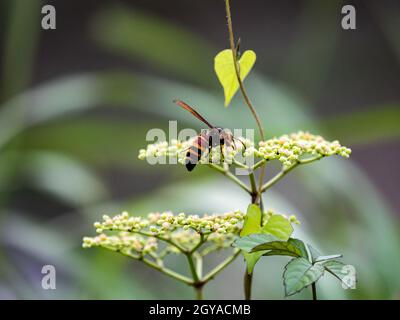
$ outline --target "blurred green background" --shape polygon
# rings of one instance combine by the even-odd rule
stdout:
[[[223,108],[223,94],[213,71],[213,56],[228,45],[223,1],[144,1],[71,1],[8,0],[0,3],[0,287],[0,299],[97,299],[179,299],[193,297],[191,289],[126,258],[101,250],[81,250],[81,237],[94,234],[93,223],[106,213],[113,214],[125,209],[137,215],[159,210],[194,213],[221,212],[246,208],[249,201],[240,189],[203,167],[189,174],[180,166],[151,166],[137,159],[138,150],[146,145],[145,136],[150,128],[168,128],[168,120],[178,120],[179,128],[202,128],[197,120],[173,105],[172,98],[180,98],[192,104],[213,123],[229,128],[250,128],[256,126],[238,94],[229,109]],[[265,206],[283,213],[296,214],[303,224],[295,231],[325,253],[343,253],[345,261],[357,267],[357,290],[343,290],[336,280],[328,276],[318,284],[321,299],[400,299],[399,171],[400,147],[400,7],[398,1],[353,1],[357,14],[357,30],[343,31],[340,24],[342,1],[254,1],[236,0],[232,2],[235,32],[244,49],[252,49],[259,55],[254,70],[246,81],[247,88],[265,124],[267,135],[271,136],[301,129],[324,135],[329,140],[337,139],[354,150],[350,160],[332,158],[298,169],[264,196]],[[282,268],[287,258],[265,259],[255,269],[254,299],[279,299],[283,297]],[[239,258],[204,289],[207,298],[242,299],[243,260]],[[41,6],[53,3],[57,13],[57,30],[41,30]],[[57,290],[41,289],[41,267],[46,264],[55,265],[57,272]],[[170,260],[172,267],[184,272],[186,265]],[[310,299],[310,292],[306,290],[294,299]],[[209,261],[210,266],[218,261],[218,256]],[[199,195],[208,194],[206,203]],[[269,175],[278,169],[272,165]]]

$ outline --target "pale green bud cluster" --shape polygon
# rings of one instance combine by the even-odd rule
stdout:
[[[140,149],[138,158],[141,160],[144,160],[149,157],[154,158],[168,157],[181,159],[180,158],[184,157],[184,151],[188,149],[193,142],[194,138],[186,141],[179,141],[175,139],[171,140],[169,143],[165,141],[161,142],[158,142],[154,144],[149,144],[146,149]]]
[[[210,215],[206,214],[201,217],[197,215],[187,215],[183,212],[176,215],[170,212],[157,213],[149,213],[146,218],[137,216],[131,217],[126,211],[111,218],[104,214],[103,221],[94,223],[97,232],[101,233],[105,230],[114,230],[132,232],[148,232],[154,235],[161,235],[168,234],[179,228],[186,230],[191,229],[199,233],[216,232],[224,233],[229,232],[235,232],[240,228],[240,224],[243,220],[244,213],[238,211],[221,214],[214,214]]]
[[[179,163],[184,165],[187,151],[197,138],[196,136],[186,141],[171,140],[171,142],[160,142],[147,145],[146,149],[140,149],[138,158],[141,160],[152,158],[176,158]],[[231,164],[236,154],[243,152],[245,148],[244,149],[243,143],[248,148],[253,148],[254,146],[251,141],[242,137],[235,138],[235,143],[229,146],[224,146],[222,149],[223,157],[221,157],[221,147],[218,146],[211,148],[210,153],[208,148],[205,149],[199,162],[203,164],[212,163],[221,163],[222,161],[228,164]]]
[[[159,242],[162,241],[166,243],[163,248],[164,252],[175,253],[180,253],[179,247],[189,251],[196,246],[200,241],[204,241],[203,249],[208,253],[220,249],[229,247],[239,234],[243,224],[245,213],[237,211],[221,214],[205,214],[202,216],[180,213],[176,215],[170,212],[161,212],[149,213],[146,217],[130,216],[127,212],[111,217],[104,215],[102,222],[95,222],[94,226],[99,235],[95,237],[85,237],[83,240],[83,247],[88,248],[96,246],[110,249],[116,251],[134,253],[140,255],[151,254],[156,255],[159,248]],[[275,213],[270,210],[264,214],[264,223]],[[293,216],[288,217],[290,218],[285,217],[292,223],[298,223],[297,219]],[[172,243],[177,244],[178,247],[171,244]]]
[[[296,163],[304,155],[323,156],[339,155],[347,159],[351,153],[350,149],[341,145],[337,140],[330,142],[320,136],[311,134],[307,132],[299,131],[299,132],[259,142],[259,148],[254,150],[254,154],[258,157],[268,160],[279,160],[284,166],[290,166]]]
[[[313,135],[307,132],[299,131],[299,132],[274,138],[264,141],[259,141],[258,148],[249,140],[241,137],[236,139],[236,149],[232,146],[223,148],[224,162],[230,165],[237,154],[240,153],[245,157],[252,157],[261,158],[268,161],[273,160],[278,160],[285,166],[290,166],[302,159],[302,156],[324,156],[338,155],[348,159],[351,153],[350,149],[342,145],[336,140],[331,142],[318,135]],[[139,150],[139,159],[143,160],[149,157],[173,157],[177,158],[179,163],[184,164],[187,150],[192,144],[195,138],[182,142],[175,140],[148,145],[146,149]],[[221,163],[221,157],[220,146],[211,149],[210,155],[207,149],[203,154],[200,163]],[[242,141],[246,148],[243,147],[242,143],[238,142],[238,139]]]
[[[112,250],[119,251],[131,252],[133,251],[142,255],[151,253],[156,251],[158,247],[157,239],[152,237],[144,237],[136,234],[132,234],[127,232],[119,232],[118,235],[107,235],[103,233],[95,237],[83,237],[83,248],[98,247],[104,247]]]

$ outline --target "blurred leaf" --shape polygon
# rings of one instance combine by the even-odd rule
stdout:
[[[339,38],[338,17],[333,12],[340,13],[341,3],[336,1],[324,2],[316,0],[303,1],[295,22],[293,30],[293,37],[290,42],[290,45],[285,52],[285,59],[281,73],[283,78],[304,95],[312,99],[317,99],[324,90],[325,92],[326,78],[334,60]],[[313,103],[313,101],[308,102]]]
[[[319,265],[312,265],[310,261],[302,257],[291,259],[291,261],[285,266],[284,276],[285,296],[289,296],[301,291],[306,287],[317,281],[324,273],[324,268]]]
[[[93,166],[119,165],[129,168],[133,166],[138,166],[144,169],[160,170],[161,167],[150,166],[145,162],[137,160],[138,150],[146,144],[145,135],[149,128],[161,128],[166,129],[166,125],[162,123],[150,122],[139,123],[133,119],[130,121],[117,121],[102,119],[94,119],[87,116],[83,116],[78,119],[59,120],[48,123],[26,130],[10,142],[9,147],[10,149],[18,147],[19,139],[22,139],[24,143],[24,150],[29,151],[41,150],[67,154],[86,162]]]
[[[30,182],[34,187],[53,195],[71,205],[79,207],[95,203],[106,198],[107,193],[105,188],[98,178],[87,168],[75,160],[59,154],[39,152],[33,152],[26,157],[30,160],[23,166],[24,173],[30,178]]]
[[[201,106],[201,113],[205,115],[212,114],[213,116],[211,120],[221,126],[241,129],[254,128],[255,123],[247,109],[243,107],[237,109],[233,118],[231,111],[223,109],[215,113],[215,106],[219,105],[217,97],[206,91],[186,85],[144,76],[140,77],[125,73],[95,73],[84,75],[78,75],[60,79],[40,86],[24,93],[7,102],[0,111],[0,146],[4,145],[17,134],[33,126],[63,117],[77,114],[102,105],[119,106],[128,106],[152,114],[185,121],[199,128],[199,123],[197,119],[179,111],[172,101],[178,93],[182,92],[181,98],[189,102],[193,101]],[[305,123],[307,114],[302,111],[301,105],[280,87],[259,79],[251,85],[256,89],[249,92],[256,97],[255,101],[263,101],[265,107],[259,108],[259,114],[266,119],[266,123],[271,133],[282,133],[286,131],[298,130],[300,123]],[[143,94],[152,91],[152,95]]]
[[[370,144],[381,140],[394,139],[398,139],[400,136],[400,109],[400,105],[395,105],[391,106],[382,106],[374,108],[370,110],[364,110],[343,115],[337,115],[333,118],[320,120],[319,124],[320,124],[325,132],[331,136],[341,140],[347,144]]]
[[[263,227],[262,229],[262,233],[267,233],[271,234],[284,241],[287,241],[291,235],[293,231],[293,228],[290,222],[290,221],[281,215],[273,215],[268,218],[268,219],[266,223]]]
[[[329,227],[333,239],[343,239],[344,243],[368,248],[367,252],[349,249],[347,254],[343,252],[347,256],[351,256],[352,261],[358,265],[357,273],[367,276],[372,287],[372,283],[376,283],[376,287],[370,292],[366,292],[367,296],[371,298],[378,295],[387,296],[394,296],[400,286],[400,279],[391,277],[394,271],[400,269],[400,261],[392,252],[400,252],[400,236],[398,230],[398,224],[394,214],[390,209],[386,201],[380,193],[371,183],[360,169],[350,161],[341,161],[337,159],[328,159],[330,160],[314,164],[312,170],[298,170],[303,187],[309,190],[309,193],[301,195],[319,200],[318,212],[325,212],[328,222],[334,217],[336,221],[343,218],[347,228],[341,228],[336,231]],[[340,199],[341,204],[339,207],[336,199]],[[376,263],[376,261],[385,261],[385,263]],[[314,183],[317,176],[319,183]],[[355,219],[352,224],[348,220]],[[321,239],[326,242],[329,239]]]
[[[3,56],[1,84],[2,85],[1,100],[5,100],[23,90],[30,81],[32,69],[32,64],[39,32],[40,8],[41,1],[35,0],[28,1],[20,0],[15,0],[8,3],[10,11],[6,33],[6,37]]]
[[[378,23],[382,30],[383,34],[386,38],[388,43],[393,51],[399,62],[400,60],[400,43],[397,31],[400,29],[400,4],[395,1],[387,1],[384,6],[378,2],[371,2],[367,4],[370,8],[369,13],[377,18]]]
[[[231,49],[226,49],[218,53],[215,57],[214,67],[216,74],[223,88],[225,97],[225,101],[224,104],[226,108],[229,105],[231,100],[239,88],[239,83],[237,79],[234,63],[232,51]],[[252,68],[256,60],[256,56],[255,52],[251,50],[246,50],[242,55],[238,61],[239,68],[240,78],[243,81],[246,77]]]
[[[131,10],[125,7],[113,7],[105,10],[96,15],[93,23],[92,32],[96,40],[105,47],[115,52],[120,53],[130,58],[140,59],[145,62],[156,70],[163,69],[167,71],[176,73],[203,85],[209,86],[209,81],[211,77],[211,67],[212,51],[208,44],[198,36],[188,31],[180,25],[174,25],[172,22],[163,20],[159,17],[152,16],[138,10]]]

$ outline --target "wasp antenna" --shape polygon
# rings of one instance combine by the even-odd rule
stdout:
[[[212,125],[195,110],[184,102],[178,99],[174,99],[174,103],[175,103],[186,110],[193,114],[195,117],[207,125],[208,127],[213,128],[215,127]]]

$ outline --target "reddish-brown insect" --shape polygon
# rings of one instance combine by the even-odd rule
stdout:
[[[186,154],[185,165],[188,171],[192,171],[201,158],[206,149],[210,150],[212,147],[221,146],[221,155],[223,155],[222,150],[223,146],[231,146],[235,147],[234,137],[232,133],[222,128],[216,127],[212,125],[206,120],[196,111],[191,107],[182,101],[178,100],[174,100],[174,102],[183,108],[191,113],[197,118],[204,123],[210,128],[208,129],[203,129],[199,135],[195,138],[193,144],[189,148]]]

